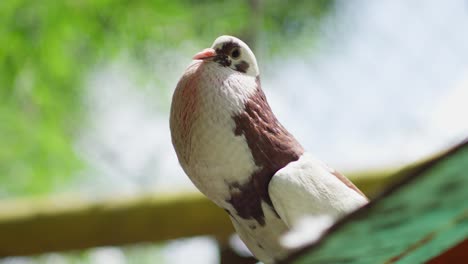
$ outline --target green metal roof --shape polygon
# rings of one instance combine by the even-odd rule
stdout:
[[[390,188],[366,206],[343,219],[334,226],[316,243],[307,247],[292,255],[285,263],[301,264],[310,263],[357,263],[361,264],[370,263],[422,263],[431,259],[464,240],[468,238],[468,140],[441,155],[410,170],[400,182]]]

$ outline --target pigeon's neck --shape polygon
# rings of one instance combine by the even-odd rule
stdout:
[[[257,88],[257,78],[235,71],[228,67],[224,67],[214,62],[209,62],[207,63],[202,63],[198,69],[198,77],[199,81],[198,86],[199,88],[198,95],[201,99],[200,102],[204,112],[215,115],[222,115],[226,114],[233,116],[242,113],[244,110],[244,106],[250,98],[256,94]]]

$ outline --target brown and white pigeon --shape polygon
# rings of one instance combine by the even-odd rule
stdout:
[[[285,257],[294,243],[288,245],[288,237],[283,235],[305,221],[317,229],[318,235],[335,220],[367,203],[367,198],[348,179],[311,156],[287,130],[278,121],[272,111],[261,88],[259,70],[255,56],[248,46],[242,41],[232,36],[221,36],[214,41],[212,47],[204,50],[194,56],[194,60],[188,67],[178,83],[173,96],[170,117],[170,126],[173,144],[181,166],[199,190],[228,213],[237,232],[256,258],[265,263],[273,263]]]

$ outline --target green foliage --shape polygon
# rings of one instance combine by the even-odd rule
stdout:
[[[72,143],[83,121],[81,105],[83,81],[92,68],[113,58],[124,51],[143,68],[153,62],[154,57],[148,56],[149,51],[156,49],[178,48],[186,41],[199,42],[204,47],[220,34],[234,34],[252,41],[259,29],[272,39],[271,47],[280,47],[281,34],[291,38],[306,25],[304,21],[321,16],[330,5],[331,1],[302,1],[292,4],[282,1],[264,2],[264,8],[254,8],[260,1],[199,1],[181,0],[177,1],[67,0],[60,1],[50,0],[37,1],[19,0],[6,0],[0,2],[0,196],[45,193],[58,188],[68,181],[81,164],[74,151]]]
[[[316,0],[312,1],[304,0],[296,0],[293,4],[289,1],[275,0],[269,0],[264,7],[263,31],[268,39],[266,42],[268,44],[267,51],[268,55],[276,54],[285,51],[291,54],[291,50],[300,51],[314,44],[315,36],[320,25],[320,20],[334,5],[334,1],[326,0]],[[297,56],[301,53],[297,51]]]

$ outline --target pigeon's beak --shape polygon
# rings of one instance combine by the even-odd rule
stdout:
[[[216,57],[216,51],[212,48],[208,48],[194,55],[193,59],[196,60],[206,60],[211,59],[215,57]]]

